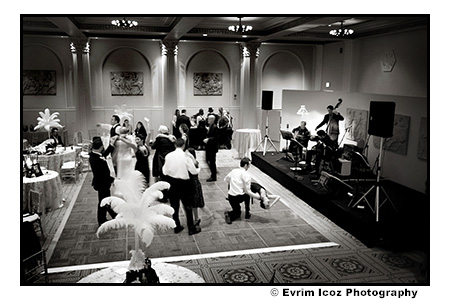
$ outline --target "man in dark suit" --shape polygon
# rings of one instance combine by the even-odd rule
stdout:
[[[205,151],[206,160],[209,166],[211,173],[211,177],[206,181],[208,182],[217,181],[216,155],[218,151],[218,142],[219,130],[216,124],[216,119],[214,115],[208,115],[208,129],[206,137],[203,141],[206,144]]]
[[[108,205],[101,208],[100,204],[103,199],[111,195],[110,190],[111,185],[114,181],[114,178],[110,174],[110,170],[106,161],[102,153],[104,149],[102,141],[98,138],[94,138],[92,144],[92,151],[89,155],[89,161],[93,175],[92,185],[94,189],[98,192],[98,205],[97,218],[99,226],[108,220],[106,219],[107,211],[113,219],[117,215]]]
[[[110,133],[110,143],[105,151],[104,151],[102,156],[107,157],[110,153],[112,157],[114,152],[115,148],[111,141],[114,141],[113,137],[119,135],[121,127],[120,124],[120,117],[116,115],[112,115],[111,119],[109,124],[98,123],[97,126],[102,128],[109,129]],[[116,162],[117,161],[113,160],[113,165],[116,175],[117,173],[117,169]]]
[[[50,138],[53,139],[53,143],[55,146],[60,145],[64,146],[64,144],[61,137],[58,133],[58,128],[55,127],[51,129],[51,134]]]
[[[177,117],[176,123],[176,127],[178,130],[181,124],[185,124],[189,127],[187,128],[191,128],[191,124],[190,117],[186,115],[186,109],[182,109],[181,112],[180,116]],[[180,132],[178,137],[177,135],[176,138],[181,138],[181,134]]]

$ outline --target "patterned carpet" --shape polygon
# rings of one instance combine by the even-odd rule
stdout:
[[[192,236],[188,235],[187,229],[178,234],[174,234],[172,230],[158,233],[155,237],[150,247],[141,246],[148,257],[157,258],[222,252],[273,247],[291,246],[329,242],[325,237],[281,202],[277,203],[271,210],[263,210],[256,201],[251,208],[252,217],[248,220],[243,219],[230,225],[226,224],[223,216],[225,211],[230,209],[229,203],[225,200],[227,188],[223,178],[232,168],[220,167],[218,182],[208,183],[204,180],[209,174],[204,168],[199,176],[203,185],[206,210],[200,212],[202,232]],[[57,267],[118,261],[130,259],[129,251],[134,244],[134,232],[131,228],[108,232],[97,238],[96,233],[98,226],[96,221],[97,199],[97,193],[91,188],[92,173],[88,173],[69,218],[60,237],[49,263],[49,267]],[[182,214],[181,224],[186,223]]]
[[[262,210],[256,202],[252,207],[252,216],[250,220],[241,220],[229,225],[224,222],[223,211],[229,207],[224,198],[226,187],[221,179],[240,161],[235,159],[232,152],[222,151],[218,153],[219,179],[216,183],[206,183],[205,179],[209,176],[201,152],[198,158],[204,171],[199,175],[211,214],[207,211],[201,211],[202,233],[190,237],[185,230],[176,236],[173,232],[159,233],[150,249],[146,249],[147,255],[161,261],[186,267],[204,278],[207,284],[230,284],[249,283],[268,284],[273,276],[273,283],[310,284],[396,284],[429,285],[427,258],[421,251],[403,252],[393,252],[377,248],[369,248],[289,192],[255,167],[249,169],[251,176],[268,188],[271,193],[281,195],[283,200],[274,206],[270,211]],[[66,223],[59,226],[62,235],[53,237],[54,245],[49,260],[50,265],[49,274],[50,284],[72,285],[88,275],[109,265],[96,263],[127,260],[128,250],[133,243],[131,232],[121,231],[112,232],[99,238],[95,236],[96,193],[90,186],[91,174],[88,172],[71,211]],[[285,244],[287,248],[269,248]],[[242,252],[224,252],[238,250]]]
[[[347,285],[356,284],[401,284],[426,285],[426,275],[423,271],[421,262],[422,258],[420,254],[416,253],[403,254],[369,250],[356,252],[339,246],[335,247],[300,249],[261,253],[235,255],[224,257],[218,257],[172,261],[171,263],[187,268],[195,272],[203,278],[207,284],[250,284],[254,283],[259,284],[279,283],[288,284],[343,284]],[[49,279],[52,284],[69,284],[76,283],[84,277],[99,270],[99,268],[75,270],[63,272],[51,273]],[[270,280],[275,273],[274,280]]]

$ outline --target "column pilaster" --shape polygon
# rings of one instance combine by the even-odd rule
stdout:
[[[88,129],[94,125],[89,123],[92,114],[91,105],[91,88],[90,81],[91,83],[90,64],[90,44],[88,38],[76,38],[71,39],[70,50],[72,52],[73,66],[73,83],[74,89],[73,89],[76,108],[76,115],[74,131],[81,131],[84,139],[88,139]]]
[[[256,67],[259,54],[260,43],[250,43],[246,44],[241,44],[240,47],[242,60],[241,81],[242,81],[241,88],[241,115],[246,117],[242,119],[241,126],[244,128],[256,128],[257,124],[257,109],[256,111],[257,103],[257,71]]]
[[[169,41],[161,41],[161,51],[163,66],[163,81],[164,117],[164,124],[168,125],[169,130],[172,130],[171,122],[174,112],[178,105],[178,78],[177,74],[178,64],[177,57],[178,45],[178,41],[171,40]]]

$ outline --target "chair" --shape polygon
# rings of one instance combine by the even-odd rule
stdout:
[[[82,149],[80,156],[81,158],[81,163],[80,167],[83,172],[84,170],[84,166],[87,166],[87,170],[90,170],[89,161],[89,152],[90,142],[92,139],[92,137],[90,138],[91,140],[83,140],[82,134],[83,133],[79,131],[74,133],[74,142],[73,142],[75,146],[80,146]],[[89,131],[89,135],[93,134],[94,131],[95,131],[95,137],[97,134],[97,130],[90,130]]]
[[[81,158],[78,156],[74,159],[76,160],[64,162],[61,168],[61,172],[60,173],[61,179],[68,178],[74,178],[76,183],[77,181],[79,176],[80,168],[80,164],[82,164]]]
[[[90,129],[92,130],[88,130],[89,140],[90,140],[94,139],[92,138],[99,135],[97,131],[97,129]]]
[[[80,131],[74,133],[73,144],[74,146],[78,146],[82,148],[82,151],[86,151],[87,153],[89,146],[89,140],[84,140],[83,137],[82,132]]]
[[[22,260],[22,267],[23,283],[39,283],[43,282],[47,283],[49,282],[48,277],[48,271],[46,257],[45,250],[41,249],[41,250],[34,254]]]
[[[34,224],[38,224],[42,237],[45,238],[44,230],[43,229],[41,220],[40,215],[42,215],[42,212],[40,212],[41,194],[41,193],[36,191],[32,189],[30,189],[28,195],[28,206],[27,211],[24,212],[23,217],[23,222],[28,222],[32,223],[34,228]]]
[[[62,137],[63,143],[66,147],[67,146],[69,145],[68,132],[65,128],[62,133]]]
[[[31,141],[31,145],[32,147],[36,146],[40,144],[39,140],[39,136],[37,134],[33,133],[32,136]]]
[[[91,170],[90,169],[89,158],[89,153],[85,151],[82,151],[80,154],[81,162],[80,160],[79,168],[82,173],[84,171],[84,167],[87,166],[87,171]]]

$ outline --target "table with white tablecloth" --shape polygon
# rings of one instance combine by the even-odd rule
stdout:
[[[159,278],[160,283],[205,283],[204,279],[194,272],[186,268],[177,265],[160,262],[152,262],[152,267],[156,272],[156,273]],[[124,283],[128,269],[129,261],[126,261],[93,273],[81,279],[78,283],[89,283],[100,284],[111,283],[113,284]]]
[[[238,158],[248,157],[251,158],[251,152],[255,151],[261,141],[261,131],[258,129],[236,129],[234,136],[234,140],[233,147],[237,150],[238,154]]]
[[[39,210],[44,216],[47,210],[53,210],[59,208],[62,203],[62,185],[60,177],[58,173],[54,171],[48,170],[43,170],[44,175],[37,177],[28,178],[23,176],[23,195],[22,199],[23,203],[23,209],[28,211],[28,198],[29,190],[32,189],[40,193],[41,195],[41,201]]]
[[[38,161],[40,165],[50,170],[57,171],[55,172],[61,173],[61,167],[64,162],[70,161],[74,161],[77,156],[81,153],[81,147],[75,146],[69,147],[60,147],[56,148],[55,154],[47,155],[38,155]]]

